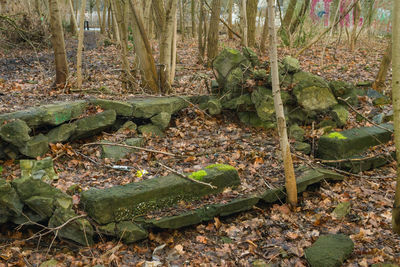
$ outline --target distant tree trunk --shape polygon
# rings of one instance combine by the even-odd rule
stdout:
[[[108,37],[111,38],[112,27],[111,9],[111,5],[110,0],[106,0],[107,2],[107,6],[108,10],[107,15],[107,27]]]
[[[180,29],[182,41],[185,39],[185,35],[184,18],[184,5],[183,0],[179,0],[179,5],[180,5],[179,9],[180,19]]]
[[[122,66],[123,72],[124,74],[122,78],[122,84],[124,89],[128,89],[132,85],[133,81],[133,77],[132,77],[130,65],[128,59],[128,42],[127,25],[125,24],[125,20],[123,10],[125,7],[125,3],[120,0],[112,0],[114,3],[113,7],[115,8],[115,17],[117,21],[120,39],[120,55]]]
[[[393,207],[392,218],[392,227],[394,232],[400,235],[400,163],[399,165],[400,159],[400,1],[394,1],[393,14],[393,26],[392,30],[393,46],[393,66],[392,77],[393,75],[392,84],[393,105],[394,117],[394,123],[395,135],[394,139],[396,148],[397,162],[397,174],[395,194],[395,198]]]
[[[174,20],[174,24],[172,41],[172,45],[171,60],[171,77],[170,79],[172,84],[175,78],[176,66],[176,57],[177,47],[176,49],[177,41],[177,10],[175,10]]]
[[[98,21],[100,30],[101,32],[102,23],[102,19],[105,19],[101,17],[100,5],[99,1],[101,0],[96,0],[95,5],[96,5],[96,9],[98,17]]]
[[[296,5],[297,0],[290,0],[289,3],[289,4],[284,17],[283,19],[282,26],[283,26],[285,30],[289,29],[289,26],[292,20]]]
[[[70,15],[70,20],[71,32],[74,36],[76,34],[78,30],[77,26],[77,22],[75,16],[75,12],[74,12],[72,0],[69,0],[69,6],[71,14]]]
[[[306,15],[307,15],[307,11],[311,0],[304,0],[302,7],[299,14],[295,17],[290,26],[290,34],[293,34],[297,29],[300,24],[303,23],[304,20]]]
[[[107,10],[107,0],[104,0],[103,4],[103,8],[102,23],[100,27],[100,33],[103,34],[105,33],[106,24]]]
[[[195,38],[196,36],[196,14],[195,16],[196,12],[196,0],[191,0],[191,20],[192,28],[191,26],[192,30],[192,38]]]
[[[265,11],[265,18],[263,28],[261,39],[260,48],[261,53],[264,54],[266,49],[266,43],[268,35],[268,8],[266,8]]]
[[[77,53],[77,88],[81,88],[83,79],[82,76],[82,52],[83,48],[84,30],[84,16],[81,14],[85,14],[86,2],[86,0],[81,0],[81,8],[80,12],[81,16],[80,15],[79,30],[78,44]]]
[[[258,0],[247,0],[246,13],[247,22],[248,34],[247,44],[250,48],[255,46],[256,32],[256,24],[257,10]]]
[[[56,85],[61,84],[65,84],[67,80],[68,74],[68,65],[66,55],[65,45],[62,25],[61,18],[58,5],[58,0],[49,0],[48,3],[49,3],[50,21],[51,39],[54,51],[56,71],[56,76],[55,83]]]
[[[199,13],[200,13],[199,17],[198,30],[198,62],[200,63],[204,63],[205,49],[205,43],[206,39],[205,36],[206,32],[205,27],[205,15],[204,4],[204,0],[200,0]]]
[[[151,38],[152,34],[151,23],[152,25],[152,11],[151,7],[152,3],[151,1],[145,1],[144,6],[144,25],[147,35],[148,33],[148,38]]]
[[[359,1],[354,7],[353,12],[353,28],[351,33],[350,44],[350,50],[353,51],[354,51],[356,42],[357,34],[357,30],[361,14],[361,5]]]
[[[375,90],[382,92],[385,86],[385,82],[392,58],[392,42],[390,39],[390,41],[383,56],[380,66],[379,71],[374,82],[372,86]]]
[[[132,26],[133,34],[134,42],[133,42],[138,60],[140,62],[139,66],[142,76],[142,87],[149,89],[154,93],[159,93],[160,91],[158,82],[159,80],[153,56],[151,47],[143,24],[143,20],[140,14],[136,8],[138,0],[131,0],[129,1],[133,16],[133,28]]]
[[[270,54],[271,70],[272,84],[274,103],[281,149],[284,164],[285,178],[285,185],[289,204],[294,208],[297,204],[297,188],[296,181],[288,139],[286,125],[286,123],[279,85],[278,61],[277,50],[277,38],[275,28],[275,17],[274,4],[275,0],[268,0],[269,17],[269,21],[270,45]]]
[[[221,5],[221,0],[213,0],[212,3],[212,8],[210,20],[210,26],[208,34],[207,56],[208,60],[208,66],[211,66],[211,64],[214,59],[217,55],[218,53],[219,21]]]
[[[248,45],[248,33],[247,18],[246,9],[247,11],[246,4],[246,0],[241,0],[241,10],[240,8],[241,14],[241,26],[243,31],[242,36],[242,40],[241,45],[247,47]]]
[[[233,0],[227,0],[229,1],[228,4],[228,20],[227,22],[229,27],[232,29],[232,20],[233,4]],[[228,37],[229,39],[233,39],[233,34],[229,29],[228,31]]]
[[[112,25],[113,37],[119,44],[121,40],[120,38],[120,35],[117,21],[116,16],[116,9],[114,0],[110,0],[111,5],[110,6],[112,13],[111,11],[112,17]]]

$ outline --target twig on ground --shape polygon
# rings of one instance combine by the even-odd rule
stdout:
[[[108,143],[92,142],[94,143],[89,143],[82,145],[83,147],[93,145],[103,145],[114,146],[118,146],[127,148],[131,148],[145,151],[155,153],[162,154],[175,157],[179,156],[168,152],[161,151],[145,148],[134,146],[126,145],[122,144]]]
[[[208,186],[213,189],[217,189],[217,187],[210,184],[211,183],[206,183],[198,180],[192,179],[188,177],[184,174],[173,169],[159,162],[158,163],[159,165],[164,168],[185,179],[186,180],[196,183]]]

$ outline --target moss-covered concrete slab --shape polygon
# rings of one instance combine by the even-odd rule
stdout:
[[[118,223],[117,222],[115,230],[116,236],[123,240],[126,243],[131,243],[147,238],[148,234],[148,232],[140,226],[130,221],[122,221]]]
[[[318,144],[317,156],[322,159],[345,159],[361,153],[374,146],[386,143],[392,139],[392,134],[391,132],[375,126],[373,127],[369,127],[355,128],[340,132],[333,132],[320,138]],[[393,124],[382,124],[383,127],[393,130]]]
[[[213,189],[209,186],[189,181],[177,175],[171,175],[164,177],[159,177],[136,183],[133,183],[121,186],[116,186],[106,189],[91,189],[82,193],[81,203],[84,209],[92,219],[101,224],[105,224],[116,221],[130,220],[149,211],[172,205],[183,199],[187,201],[200,198],[205,195],[221,192],[224,188],[240,185],[240,180],[237,172],[233,167],[226,165],[212,165],[202,170],[192,174],[192,177],[213,185],[217,187]]]
[[[45,135],[41,134],[39,134],[33,137],[22,146],[20,147],[19,148],[20,153],[31,158],[35,158],[41,156],[43,156],[48,151],[49,147],[48,139]]]
[[[28,135],[31,131],[31,130],[25,122],[21,120],[17,119],[0,126],[0,136],[3,140],[16,146],[19,147],[23,146],[26,142],[30,140],[32,138]]]
[[[340,267],[344,262],[351,254],[354,248],[354,243],[350,238],[343,234],[334,234],[330,235],[320,236],[316,242],[309,248],[305,249],[305,257],[312,267]]]
[[[74,123],[77,126],[74,134],[72,135],[71,140],[88,137],[98,133],[107,128],[113,125],[116,119],[116,112],[113,110],[108,110],[79,120]]]
[[[129,104],[133,106],[133,112],[132,116],[138,118],[150,118],[159,113],[164,112],[171,114],[173,114],[182,109],[188,106],[188,102],[183,99],[179,97],[164,97],[160,98],[156,97],[151,97],[149,98],[134,98],[128,101]]]
[[[396,156],[394,151],[388,155],[379,155],[371,157],[360,157],[358,156],[352,157],[345,161],[340,162],[324,163],[333,167],[340,169],[353,173],[357,173],[381,167],[394,161],[395,161]]]
[[[53,143],[53,144],[67,141],[73,134],[75,131],[77,127],[77,125],[73,123],[65,123],[49,131],[46,135],[49,143]]]
[[[54,180],[58,179],[58,177],[54,170],[53,163],[53,161],[51,157],[47,157],[41,160],[20,160],[21,177],[28,177],[32,176],[36,179],[40,179],[43,181],[47,182],[51,182]]]
[[[114,110],[118,116],[124,116],[128,117],[132,116],[133,110],[133,106],[127,102],[110,100],[104,99],[91,99],[90,98],[89,103],[93,105],[99,106],[105,110]]]
[[[9,216],[18,216],[22,213],[23,204],[20,200],[15,190],[11,185],[11,184],[4,179],[0,179],[0,223],[3,223],[7,221]]]

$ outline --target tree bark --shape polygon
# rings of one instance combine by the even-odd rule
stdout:
[[[242,32],[243,30],[242,37],[242,46],[248,47],[248,33],[247,18],[246,9],[247,11],[246,4],[246,0],[241,0],[241,10]]]
[[[100,30],[101,33],[102,24],[102,20],[105,19],[101,17],[100,5],[100,1],[99,3],[100,0],[96,0],[95,5],[96,5],[96,9],[98,17],[98,21]]]
[[[228,4],[228,20],[227,22],[229,27],[232,29],[232,21],[233,5],[233,0],[227,0],[229,1]],[[233,39],[233,35],[232,31],[228,30],[228,37],[229,39]]]
[[[265,11],[265,19],[263,27],[263,30],[261,38],[260,50],[262,54],[265,53],[266,47],[266,43],[268,35],[268,8],[266,8]]]
[[[69,6],[71,14],[70,15],[70,22],[71,28],[71,32],[74,36],[78,31],[77,24],[76,16],[75,18],[75,12],[74,12],[72,0],[69,0]]]
[[[210,20],[210,26],[208,34],[207,56],[208,60],[208,66],[211,66],[212,62],[214,59],[218,54],[218,50],[219,20],[221,5],[221,0],[213,0],[212,3],[212,8]]]
[[[400,163],[399,165],[400,159],[400,1],[394,1],[393,14],[393,30],[392,34],[393,42],[393,54],[392,61],[393,59],[392,76],[393,74],[392,83],[393,109],[394,113],[394,127],[395,131],[394,138],[396,148],[397,162],[397,174],[395,196],[392,215],[392,228],[395,233],[400,234]]]
[[[159,93],[160,92],[158,81],[159,81],[153,56],[152,55],[152,50],[143,24],[143,20],[140,14],[136,8],[138,0],[131,0],[129,1],[133,16],[133,28],[132,26],[133,34],[134,42],[133,42],[138,60],[139,64],[138,63],[142,76],[142,85],[144,88],[149,89],[154,93]]]
[[[392,41],[390,41],[383,56],[378,73],[376,78],[372,86],[375,90],[382,92],[385,86],[385,82],[392,58]]]
[[[206,38],[204,37],[205,35],[205,21],[204,4],[204,0],[200,0],[199,13],[200,13],[199,17],[198,32],[198,63],[204,63],[205,49],[205,42]]]
[[[182,41],[185,39],[185,34],[184,17],[184,5],[183,0],[179,0],[179,6],[180,22],[180,29]]]
[[[354,7],[353,12],[353,28],[351,33],[350,44],[350,50],[353,51],[354,51],[356,42],[357,34],[357,30],[361,14],[361,5],[359,1]]]
[[[120,43],[120,35],[118,27],[118,25],[116,17],[116,9],[114,0],[110,0],[110,4],[112,19],[112,26],[113,36],[115,40],[117,40],[118,43]]]
[[[192,34],[192,38],[195,38],[196,36],[196,14],[195,16],[196,10],[196,0],[191,0],[191,20],[192,28],[191,26]]]
[[[285,178],[285,184],[287,195],[288,202],[294,208],[297,204],[297,188],[296,181],[288,139],[285,119],[283,106],[279,85],[278,60],[277,51],[277,38],[275,28],[275,21],[274,0],[268,0],[268,5],[269,13],[268,17],[269,19],[270,47],[270,54],[271,70],[272,84],[274,103],[281,149],[284,164]]]
[[[255,46],[256,32],[256,24],[257,10],[258,0],[247,0],[246,12],[247,24],[247,31],[248,35],[247,44],[250,48]]]
[[[67,82],[68,72],[68,66],[65,47],[64,37],[61,19],[58,3],[58,0],[49,0],[50,25],[51,35],[52,33],[51,39],[54,51],[56,71],[56,76],[55,83],[56,85],[60,84],[64,84]]]
[[[300,24],[303,23],[304,20],[306,15],[307,15],[307,11],[311,0],[304,0],[302,7],[298,16],[295,17],[290,26],[290,34],[293,34],[297,29]]]
[[[83,79],[82,76],[82,52],[83,48],[84,30],[84,20],[85,16],[81,14],[85,14],[86,4],[86,0],[81,0],[81,8],[80,12],[81,16],[80,15],[79,30],[78,42],[77,55],[77,88],[81,88]]]
[[[284,17],[283,20],[282,25],[285,30],[289,29],[290,24],[292,20],[293,15],[295,10],[297,0],[290,0],[289,3],[289,4]]]
[[[100,33],[103,34],[105,33],[106,24],[107,10],[107,0],[104,0],[103,5],[103,6],[102,23],[100,27]]]

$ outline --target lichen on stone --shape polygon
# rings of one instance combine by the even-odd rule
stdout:
[[[202,180],[203,178],[203,177],[207,175],[207,172],[203,170],[199,170],[201,171],[193,172],[190,176],[189,174],[189,178],[196,180]]]
[[[208,169],[215,168],[221,171],[236,170],[235,168],[229,165],[225,164],[214,164],[210,165],[204,168]]]
[[[344,140],[342,139],[347,139],[347,137],[346,137],[340,133],[338,132],[334,132],[330,133],[327,137],[332,138],[340,139]]]

